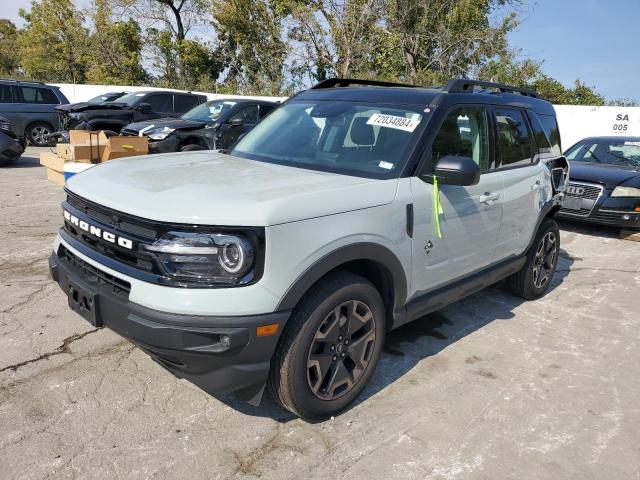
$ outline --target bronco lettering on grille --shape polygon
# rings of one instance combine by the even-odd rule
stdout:
[[[116,244],[124,248],[131,250],[133,249],[133,241],[127,238],[123,237],[102,229],[76,217],[66,210],[63,210],[64,218],[71,224],[92,235],[102,239],[110,243]]]

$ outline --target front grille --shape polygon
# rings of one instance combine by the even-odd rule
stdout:
[[[59,260],[65,263],[74,271],[82,276],[86,280],[99,286],[106,286],[116,294],[128,297],[132,286],[127,282],[120,279],[100,270],[81,259],[64,247],[64,245],[60,245],[58,252],[58,256]]]
[[[568,215],[581,216],[589,216],[591,213],[596,202],[600,196],[603,190],[602,186],[596,184],[592,184],[575,182],[569,182],[569,183],[565,192],[565,204],[568,200],[573,199],[588,200],[587,205],[580,208],[574,208],[562,207],[560,212]]]
[[[151,243],[161,236],[164,231],[160,232],[153,228],[151,224],[103,207],[92,204],[79,197],[68,194],[67,201],[63,206],[67,205],[74,208],[87,222],[101,226],[106,230],[134,241],[133,249],[122,248],[116,244],[107,242],[100,238],[89,234],[85,231],[65,220],[64,230],[76,239],[97,252],[119,262],[146,272],[158,275],[162,274],[149,253],[140,248],[141,245]]]

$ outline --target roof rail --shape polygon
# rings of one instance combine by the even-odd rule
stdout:
[[[516,93],[524,96],[528,96],[534,98],[540,98],[538,93],[532,90],[503,84],[485,81],[466,79],[452,79],[443,87],[442,91],[446,93],[473,93],[476,86],[496,89],[504,93]]]
[[[45,85],[45,83],[37,81],[28,80],[14,79],[6,79],[0,78],[0,81],[6,82],[23,83],[36,84]]]
[[[414,88],[417,86],[413,85],[389,82],[372,80],[337,78],[331,78],[322,81],[311,88],[312,89],[324,89],[342,87],[348,87],[352,85],[372,86],[387,87],[409,87]]]

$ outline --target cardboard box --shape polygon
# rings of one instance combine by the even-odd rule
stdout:
[[[60,172],[64,172],[64,167],[65,159],[51,152],[42,152],[40,155],[40,164],[50,169]]]
[[[47,168],[47,179],[59,185],[64,186],[65,182],[65,177],[63,172],[57,171],[50,168]]]
[[[120,136],[115,136],[109,138],[105,149],[101,157],[101,161],[104,161],[131,156],[143,155],[148,153],[148,137]]]
[[[68,161],[71,161],[87,163],[99,163],[107,144],[82,145],[66,144],[57,144],[56,148],[58,156]]]

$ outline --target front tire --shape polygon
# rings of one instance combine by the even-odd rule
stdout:
[[[36,146],[40,147],[44,146],[48,146],[52,144],[52,139],[45,137],[53,133],[53,127],[49,124],[45,122],[36,122],[31,124],[26,128],[25,133],[26,138],[30,144]]]
[[[548,289],[556,269],[560,250],[560,238],[559,229],[556,221],[550,218],[546,218],[541,225],[534,241],[527,255],[527,261],[521,270],[507,279],[507,286],[512,293],[527,300],[534,300],[543,296]]]
[[[287,325],[274,356],[268,386],[274,397],[287,409],[306,420],[313,421],[325,419],[342,411],[357,397],[371,377],[380,357],[385,336],[385,309],[381,296],[375,287],[364,278],[349,272],[338,272],[332,274],[312,288],[295,309]]]

